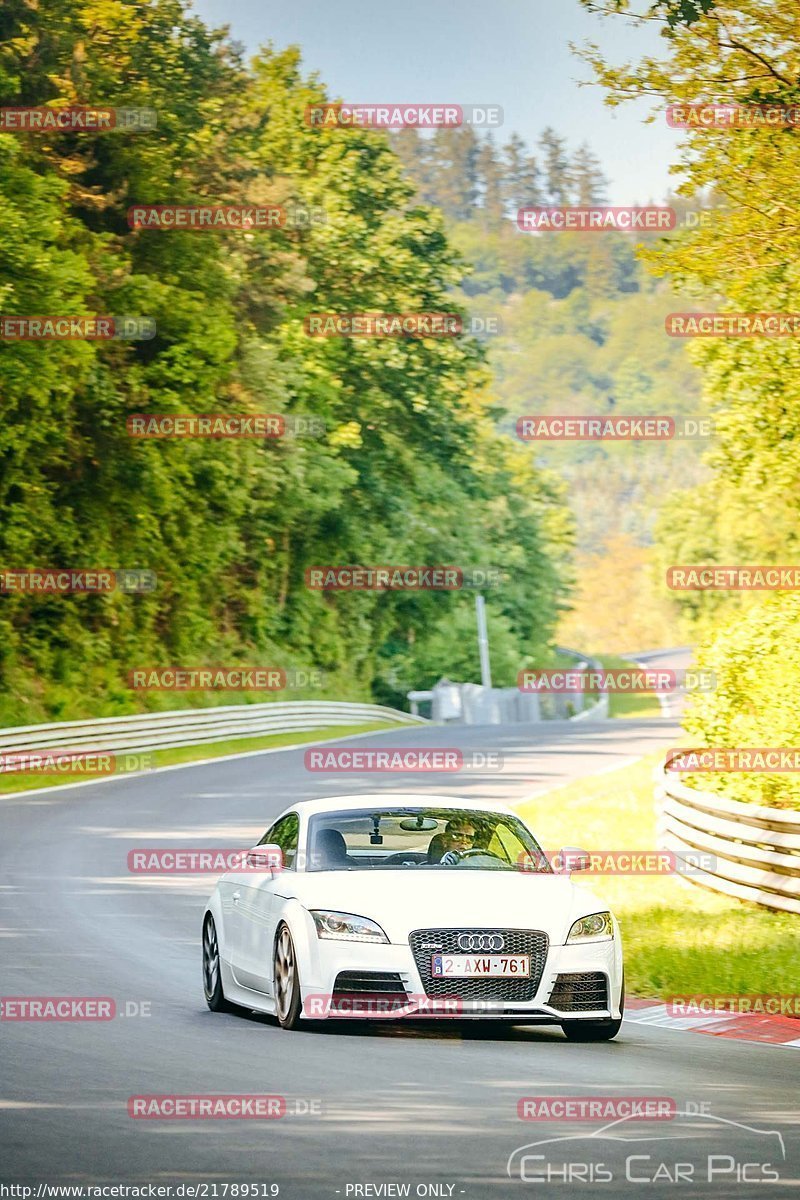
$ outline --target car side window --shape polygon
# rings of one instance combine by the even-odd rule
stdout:
[[[281,819],[267,831],[258,845],[271,844],[277,844],[282,849],[284,869],[293,869],[297,855],[299,836],[299,818],[297,814],[291,813]]]
[[[530,853],[515,831],[502,822],[498,822],[488,848],[500,858],[509,863],[519,866],[529,860]]]

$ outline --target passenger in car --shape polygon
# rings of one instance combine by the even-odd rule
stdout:
[[[345,839],[340,831],[332,828],[321,829],[316,837],[313,857],[314,861],[314,869],[334,869],[338,867],[352,865],[352,859],[348,856]]]

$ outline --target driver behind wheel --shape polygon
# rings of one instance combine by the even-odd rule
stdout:
[[[438,860],[441,865],[456,865],[467,850],[473,848],[476,835],[476,830],[473,822],[460,818],[454,818],[448,822],[443,833],[440,837],[440,845],[442,852]]]

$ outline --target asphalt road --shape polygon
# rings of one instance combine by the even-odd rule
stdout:
[[[193,1182],[210,1185],[201,1195],[223,1197],[226,1182],[276,1183],[285,1198],[401,1195],[387,1184],[410,1185],[409,1195],[488,1197],[526,1194],[632,1196],[646,1184],[625,1179],[625,1158],[639,1155],[627,1169],[639,1180],[659,1174],[650,1196],[786,1196],[799,1180],[798,1052],[626,1023],[617,1041],[603,1045],[569,1044],[557,1030],[515,1029],[506,1035],[439,1024],[359,1026],[343,1020],[316,1031],[287,1033],[266,1017],[212,1015],[204,1004],[200,982],[199,924],[212,878],[131,876],[125,867],[128,849],[147,845],[238,846],[255,842],[277,812],[294,799],[340,792],[411,790],[463,794],[476,801],[518,799],[580,776],[612,768],[674,741],[678,730],[669,720],[546,724],[522,730],[417,728],[372,736],[371,745],[455,746],[504,754],[504,770],[466,772],[451,777],[312,776],[304,770],[302,750],[262,754],[83,787],[0,799],[0,945],[4,996],[111,996],[123,1014],[147,1003],[150,1015],[123,1015],[105,1023],[0,1022],[0,1183],[166,1184],[174,1189]],[[519,1147],[539,1140],[589,1134],[598,1124],[521,1122],[516,1102],[530,1095],[668,1096],[687,1114],[705,1104],[709,1116],[616,1127],[616,1137],[670,1140],[623,1143],[596,1138],[532,1149],[523,1172],[562,1171],[549,1186],[506,1175],[507,1159]],[[290,1113],[278,1121],[141,1121],[126,1115],[129,1095],[267,1093],[286,1095]],[[707,1154],[719,1154],[716,1177],[707,1185]],[[774,1167],[779,1183],[755,1183]],[[673,1182],[677,1163],[683,1163],[684,1183]]]

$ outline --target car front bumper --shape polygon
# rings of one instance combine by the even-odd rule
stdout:
[[[576,1020],[619,1019],[623,971],[619,934],[612,940],[549,946],[539,984],[532,999],[521,1001],[509,997],[472,999],[458,994],[459,979],[454,979],[447,996],[428,996],[409,944],[361,943],[309,938],[310,961],[306,979],[301,979],[304,1019],[336,1019],[346,1017],[362,1019],[488,1019],[545,1024]],[[559,976],[605,976],[607,1002],[603,1008],[562,1008],[549,1002]],[[341,973],[399,977],[398,989],[384,995],[377,991],[336,991],[336,980]]]

